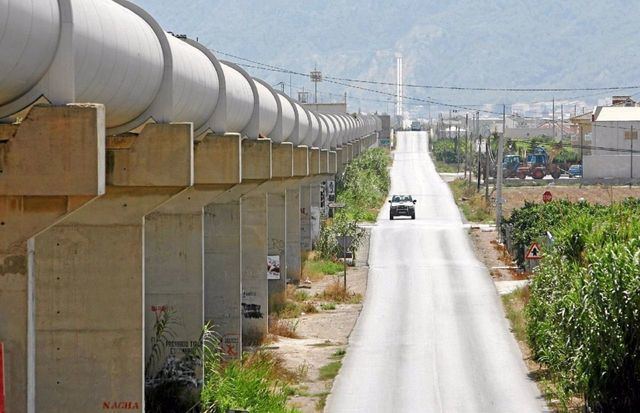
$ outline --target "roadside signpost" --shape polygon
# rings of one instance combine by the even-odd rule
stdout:
[[[351,248],[352,240],[353,242],[353,237],[347,235],[337,236],[337,240],[342,249],[343,267],[343,285],[346,292],[346,273],[347,265],[346,261],[347,255],[347,250]]]
[[[551,192],[547,190],[543,194],[543,198],[542,198],[544,203],[548,203],[552,201],[553,197]]]
[[[5,390],[4,361],[4,349],[3,344],[4,343],[0,342],[0,413],[5,413]]]
[[[535,243],[532,243],[528,250],[528,251],[525,256],[525,259],[530,260],[538,260],[542,258],[541,248],[540,247],[538,243],[534,242]]]

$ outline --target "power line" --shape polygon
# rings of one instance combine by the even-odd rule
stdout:
[[[417,102],[423,103],[455,109],[460,109],[472,112],[480,112],[492,115],[502,115],[502,113],[483,109],[473,108],[474,105],[468,105],[454,104],[437,101],[429,97],[425,98],[420,98],[403,95],[403,99],[411,100]],[[293,71],[276,66],[270,65],[222,52],[212,49],[212,51],[218,53],[226,55],[230,57],[246,61],[254,64],[240,63],[236,63],[242,66],[262,70],[284,73],[294,74],[305,77],[310,77],[310,74]],[[396,98],[396,94],[379,90],[337,81],[332,78],[325,77],[325,81],[330,83],[364,91]],[[539,120],[542,118],[530,116],[517,115],[519,119]],[[597,127],[604,128],[617,128],[617,127],[602,125],[597,125]],[[572,90],[588,90],[586,89],[566,89],[567,91]],[[629,89],[640,88],[640,86],[636,87],[629,87]],[[517,116],[512,114],[508,117],[513,118]],[[384,81],[378,83],[385,85]],[[600,148],[604,150],[609,150],[606,148]],[[357,99],[364,99],[362,98],[353,97]],[[387,85],[395,85],[391,83]],[[381,102],[386,104],[386,101]]]
[[[467,91],[515,92],[560,92],[583,91],[602,91],[631,90],[640,89],[640,85],[615,86],[605,87],[585,87],[563,88],[500,87],[483,87],[449,86],[403,83],[403,87],[431,89]],[[310,77],[310,74],[295,71],[249,59],[214,49],[209,49],[213,52],[247,62],[266,67],[280,72],[295,74],[301,76]],[[324,79],[338,81],[389,86],[396,86],[397,83],[340,77],[324,75]]]
[[[409,84],[404,83],[402,87],[433,89],[453,90],[464,91],[480,91],[503,92],[559,92],[582,91],[606,91],[623,90],[640,89],[640,85],[623,86],[603,87],[566,88],[507,88],[485,87],[474,87],[452,86]],[[325,76],[325,79],[344,81],[358,83],[393,86],[396,83],[366,80],[335,77],[329,76]]]

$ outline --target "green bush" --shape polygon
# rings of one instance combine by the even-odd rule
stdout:
[[[381,148],[374,148],[365,152],[348,164],[342,176],[338,177],[336,184],[336,199],[338,203],[344,203],[346,207],[338,211],[336,215],[345,215],[352,220],[376,221],[377,211],[386,198],[390,185],[389,167],[390,159],[388,152]]]
[[[344,215],[340,215],[332,220],[328,220],[323,223],[320,233],[315,245],[316,249],[322,258],[331,260],[343,257],[342,247],[338,242],[338,237],[346,235],[352,237],[352,241],[351,246],[348,252],[354,254],[364,238],[365,233],[363,229],[359,227],[357,221],[351,220]]]
[[[635,199],[609,206],[555,202],[535,207],[529,204],[523,208],[531,213],[528,225],[517,213],[514,222],[520,228],[530,237],[545,229],[552,231],[555,240],[538,269],[532,283],[526,311],[528,320],[527,335],[535,358],[548,367],[557,380],[562,394],[582,394],[594,411],[610,411],[623,412],[640,411],[640,203]]]
[[[364,230],[356,225],[362,221],[374,222],[377,217],[377,212],[386,199],[390,185],[389,167],[390,157],[387,151],[382,148],[374,148],[363,153],[349,164],[342,175],[336,180],[336,199],[338,203],[344,203],[345,207],[336,211],[334,218],[323,223],[320,234],[315,246],[321,257],[330,260],[342,257],[342,250],[337,240],[339,236],[346,235],[352,237],[351,253],[355,253],[364,236]]]

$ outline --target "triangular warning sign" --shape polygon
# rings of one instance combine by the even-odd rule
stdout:
[[[536,244],[535,241],[529,248],[527,254],[525,255],[525,259],[535,260],[543,258],[542,257],[542,255],[540,247],[537,242]]]

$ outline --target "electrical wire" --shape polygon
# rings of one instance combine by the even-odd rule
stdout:
[[[563,88],[542,88],[520,87],[478,87],[456,86],[430,85],[421,84],[403,83],[401,87],[445,90],[468,91],[512,92],[560,92],[583,91],[602,91],[631,90],[640,89],[640,85],[613,86],[605,87],[585,87]],[[277,71],[306,77],[310,77],[310,74],[296,71],[264,63],[214,49],[210,49],[212,52],[230,57]],[[388,86],[396,86],[396,83],[359,79],[323,75],[323,80],[329,80],[355,83],[359,83]]]

